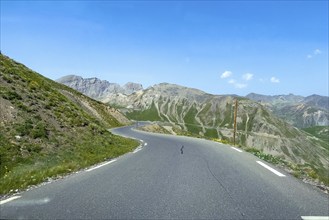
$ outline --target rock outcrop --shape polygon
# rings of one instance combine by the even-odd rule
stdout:
[[[83,78],[79,76],[73,75],[69,75],[61,78],[56,81],[70,87],[96,100],[104,102],[111,94],[117,94],[119,93],[127,95],[131,94],[135,92],[143,89],[142,85],[140,84],[130,82],[122,86],[116,83],[111,83],[105,80],[101,80],[97,78]]]

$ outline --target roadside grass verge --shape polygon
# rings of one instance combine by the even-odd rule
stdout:
[[[245,151],[251,153],[257,157],[265,161],[278,166],[284,168],[290,173],[297,178],[302,179],[306,178],[314,180],[318,180],[322,182],[326,185],[329,186],[329,177],[325,169],[317,168],[308,163],[302,164],[298,164],[287,161],[280,157],[274,156],[270,154],[267,154],[255,148],[244,148]]]
[[[29,186],[41,183],[51,178],[56,178],[85,168],[97,163],[114,158],[126,153],[134,150],[139,144],[137,141],[130,139],[124,138],[114,135],[109,132],[106,132],[101,135],[90,135],[80,136],[69,146],[64,146],[54,152],[34,154],[27,158],[23,158],[12,167],[1,166],[0,187],[0,195],[3,195],[28,188]]]

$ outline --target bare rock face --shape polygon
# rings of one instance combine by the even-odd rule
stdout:
[[[143,86],[141,84],[130,82],[126,83],[123,87],[123,91],[124,89],[123,94],[124,94],[128,95],[138,91],[143,90]]]
[[[129,82],[122,87],[116,83],[111,83],[105,80],[101,80],[97,78],[83,78],[79,76],[72,75],[68,75],[61,78],[57,80],[57,81],[74,89],[94,99],[101,101],[105,100],[113,94],[119,94],[119,93],[127,95],[134,93],[134,92],[142,90],[143,88],[141,84],[133,83]]]

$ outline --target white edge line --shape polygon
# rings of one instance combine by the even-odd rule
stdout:
[[[137,148],[133,151],[133,153],[137,153],[139,151],[143,149],[140,147],[139,147]]]
[[[285,175],[272,168],[264,163],[260,161],[256,161],[256,162],[265,168],[269,170],[275,174],[281,177],[284,177]]]
[[[234,147],[230,147],[233,149],[239,152],[243,152],[243,151]]]
[[[0,205],[2,205],[9,202],[19,198],[21,198],[21,196],[13,196],[13,197],[0,201]]]
[[[88,172],[99,168],[103,166],[107,165],[116,161],[116,159],[109,161],[103,164],[101,164],[95,167],[89,168],[91,169],[85,170]]]
[[[304,220],[329,220],[329,216],[302,216],[300,217]]]

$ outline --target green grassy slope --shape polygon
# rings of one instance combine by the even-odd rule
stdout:
[[[305,128],[301,129],[312,135],[318,138],[328,144],[327,148],[329,149],[329,126],[315,126],[313,127]]]
[[[40,183],[48,178],[78,170],[104,160],[116,157],[134,149],[139,144],[132,140],[115,136],[106,130],[123,124],[111,115],[111,109],[107,106],[91,99],[65,86],[48,79],[7,57],[0,54],[0,184],[0,194],[5,194],[16,189],[24,189],[30,185]]]

